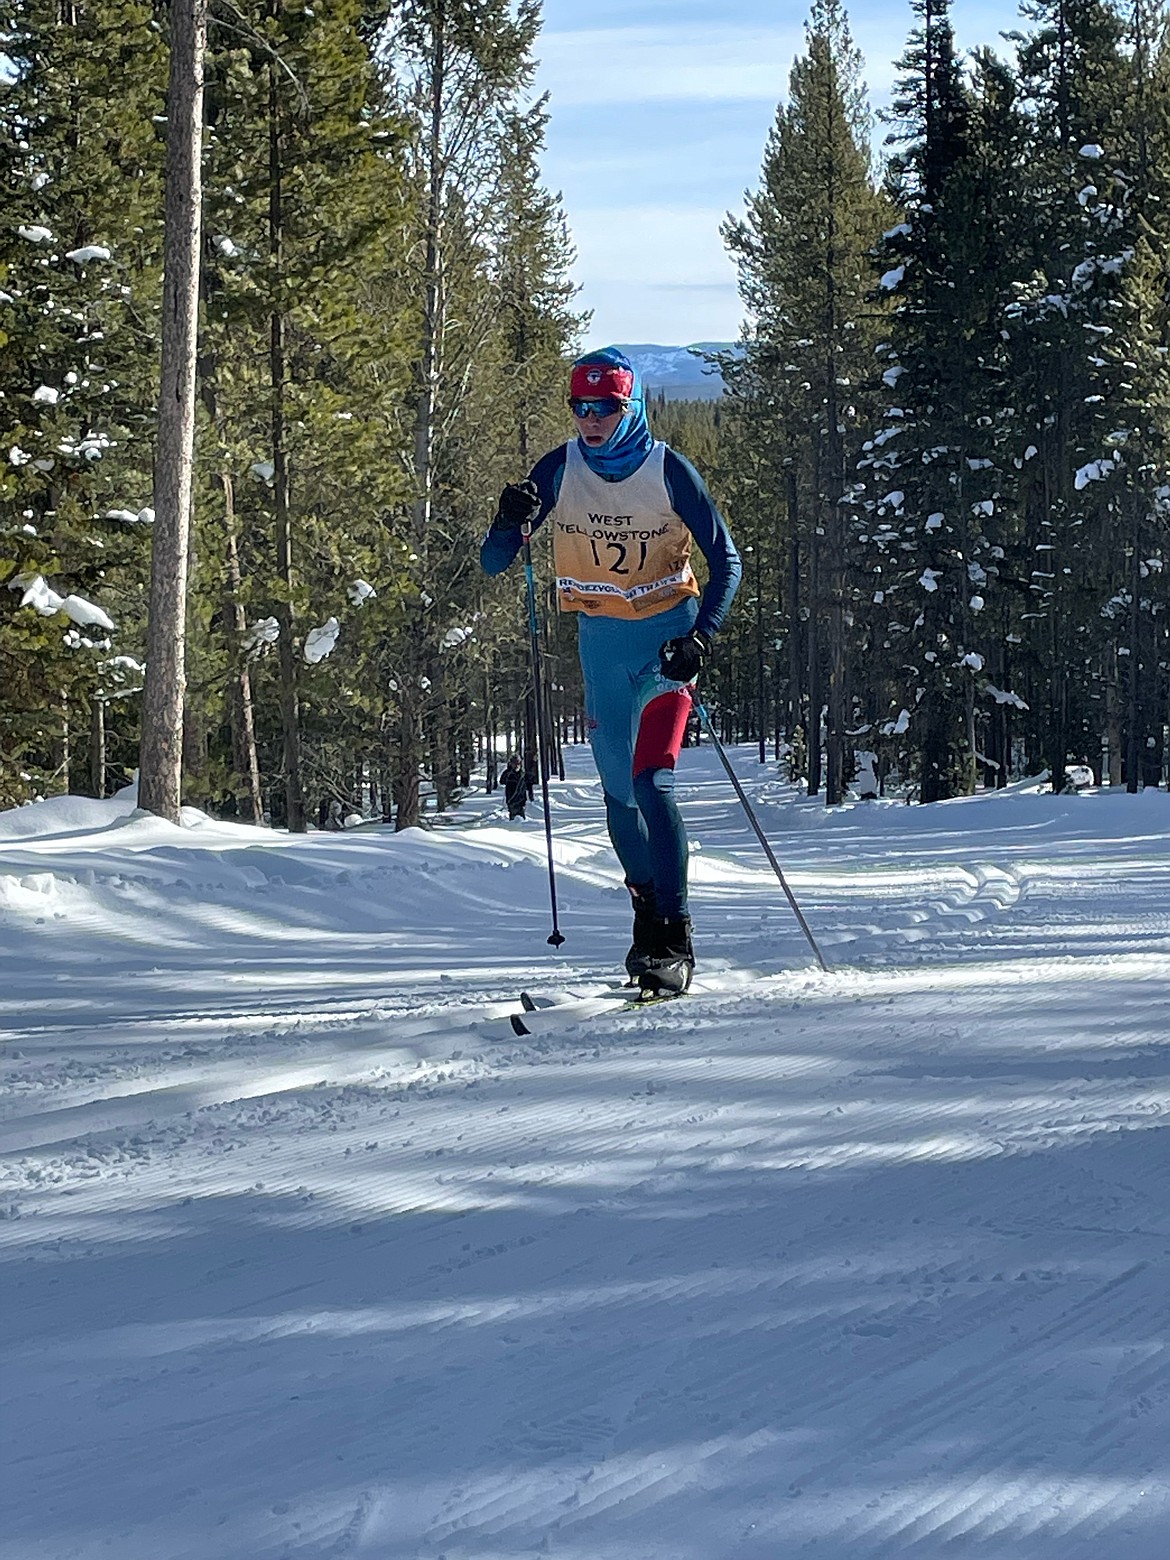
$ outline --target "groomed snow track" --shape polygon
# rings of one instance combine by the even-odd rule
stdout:
[[[506,827],[480,797],[437,834],[265,835],[193,818],[182,832],[101,803],[0,816],[0,1261],[4,1435],[0,1560],[520,1560],[1163,1560],[1170,1551],[1170,1151],[1170,796],[1045,797],[1035,789],[926,809],[857,805],[830,816],[758,771],[746,750],[735,757],[835,973],[822,978],[709,753],[684,755],[684,801],[697,839],[695,911],[707,991],[646,1012],[597,1012],[521,1040],[502,1021],[523,987],[563,997],[592,990],[624,952],[627,912],[584,755],[554,792],[567,945],[548,955],[541,824]]]

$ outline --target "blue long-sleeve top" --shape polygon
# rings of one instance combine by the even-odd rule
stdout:
[[[691,532],[708,565],[708,582],[702,593],[695,628],[706,634],[714,635],[724,621],[741,579],[742,564],[725,521],[718,511],[701,476],[689,461],[667,446],[664,457],[664,476],[671,507]],[[567,445],[561,445],[541,458],[528,476],[538,490],[541,508],[532,528],[536,531],[557,503],[567,457]],[[522,547],[521,532],[514,528],[490,529],[481,546],[480,561],[485,572],[492,576],[502,573],[513,561]]]

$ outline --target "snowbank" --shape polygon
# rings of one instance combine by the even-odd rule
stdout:
[[[129,815],[137,806],[137,785],[136,781],[105,800],[70,795],[47,798],[20,808],[0,811],[0,841],[55,836],[73,833],[101,831]]]

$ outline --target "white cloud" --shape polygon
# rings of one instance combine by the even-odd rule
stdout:
[[[792,59],[801,48],[802,30],[798,22],[773,29],[732,29],[719,25],[682,27],[622,27],[546,32],[540,40],[541,84],[553,93],[553,108],[638,101],[716,101],[753,100],[775,102],[786,82]]]
[[[571,226],[578,253],[577,276],[587,283],[584,304],[598,310],[588,334],[589,344],[607,342],[682,344],[701,339],[731,339],[737,336],[741,314],[735,271],[718,235],[724,213],[707,207],[663,206],[575,206]]]
[[[734,340],[738,334],[742,313],[735,288],[680,288],[633,281],[590,286],[588,302],[597,308],[594,324],[587,331],[584,344],[590,347],[617,343],[677,346],[700,340]]]
[[[757,186],[764,146],[778,103],[786,98],[792,63],[805,50],[805,7],[793,8],[778,22],[773,0],[595,0],[585,12],[576,0],[545,0],[537,90],[550,92],[548,144],[541,164],[548,187],[561,193],[579,255],[572,274],[581,287],[577,307],[596,311],[588,340],[681,344],[698,339],[731,339],[742,318],[732,268],[723,251],[718,229],[728,210],[740,210],[743,191]],[[864,75],[874,108],[887,105],[913,17],[905,0],[855,0],[849,7],[851,32],[864,57]],[[961,50],[983,42],[1007,53],[998,32],[1018,25],[1015,0],[956,0],[953,16]],[[875,123],[874,144],[880,147],[886,128]]]
[[[718,232],[729,209],[739,210],[744,188],[757,183],[764,142],[795,57],[804,49],[803,12],[776,26],[767,15],[722,12],[714,22],[708,7],[659,7],[632,0],[623,13],[626,25],[580,26],[581,11],[552,1],[545,6],[546,29],[539,42],[539,90],[551,92],[551,120],[543,167],[550,187],[561,192],[578,256],[572,272],[581,289],[578,306],[595,312],[588,340],[682,343],[698,339],[729,339],[737,335],[742,313],[735,287],[735,273]],[[625,136],[614,108],[625,105]],[[604,106],[603,118],[587,111]]]
[[[597,281],[624,279],[689,286],[734,283],[735,274],[718,233],[724,211],[683,205],[611,205],[575,208],[571,224],[580,259]]]

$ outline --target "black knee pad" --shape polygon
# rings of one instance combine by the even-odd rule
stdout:
[[[647,769],[640,772],[634,779],[635,794],[644,789],[650,789],[664,798],[672,797],[675,783],[675,772],[673,768],[663,767],[655,769]]]

